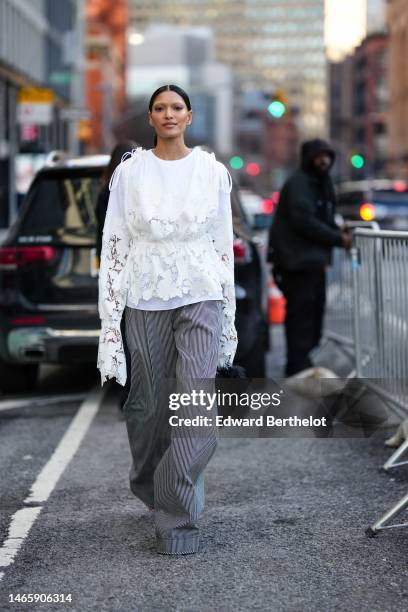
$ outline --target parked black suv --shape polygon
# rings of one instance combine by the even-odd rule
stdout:
[[[0,249],[0,392],[26,391],[35,387],[39,363],[65,364],[96,362],[99,325],[97,307],[98,273],[95,253],[96,239],[95,205],[103,171],[109,159],[108,155],[54,160],[38,172],[25,198],[17,221],[10,229]],[[234,187],[232,198],[235,240],[234,245],[237,307],[236,322],[239,340],[235,362],[245,366],[251,376],[265,376],[265,353],[269,346],[267,299],[267,268],[258,243],[248,223]]]

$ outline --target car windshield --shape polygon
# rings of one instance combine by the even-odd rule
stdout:
[[[66,231],[95,231],[96,225],[95,207],[98,194],[101,186],[99,173],[92,176],[77,173],[72,175],[40,175],[34,183],[28,194],[21,228],[22,232],[37,233]]]

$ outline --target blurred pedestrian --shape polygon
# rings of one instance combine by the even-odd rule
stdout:
[[[331,262],[332,247],[342,247],[347,249],[351,248],[351,236],[346,228],[340,229],[335,222],[335,193],[330,174],[330,170],[335,160],[335,153],[328,143],[319,139],[303,142],[301,149],[301,167],[291,175],[283,186],[269,236],[268,261],[272,262],[275,280],[287,300],[285,324],[287,350],[286,377],[313,366],[308,353],[319,344],[322,332],[325,302],[326,282],[326,268]]]
[[[102,326],[99,345],[98,364],[103,380],[114,377],[122,386],[130,377],[130,391],[124,410],[133,462],[130,474],[130,486],[133,493],[154,511],[158,552],[164,554],[184,554],[197,552],[199,544],[198,519],[204,507],[204,470],[216,448],[217,432],[214,417],[203,427],[169,427],[169,397],[163,399],[166,380],[175,378],[178,392],[191,393],[193,379],[208,381],[213,392],[217,367],[231,367],[236,350],[233,232],[230,194],[232,182],[227,169],[210,154],[199,148],[189,149],[184,142],[185,129],[192,123],[192,110],[188,95],[179,86],[167,85],[156,90],[150,99],[148,119],[155,132],[155,147],[149,150],[138,149],[120,164],[112,178],[108,210],[104,229],[99,282],[99,310]],[[192,402],[171,416],[208,416],[207,407]],[[130,367],[126,367],[120,323],[124,316],[125,338],[130,354]]]
[[[97,233],[96,248],[96,254],[99,268],[102,248],[102,235],[107,211],[110,192],[109,189],[109,184],[114,171],[121,162],[123,156],[127,153],[137,148],[137,143],[131,140],[126,140],[119,143],[112,149],[110,160],[102,177],[102,184],[98,196],[96,206]],[[119,410],[119,418],[123,419],[122,411],[128,395],[130,387],[128,380],[124,387],[120,389]],[[127,363],[129,363],[129,356],[125,341],[124,348]],[[123,329],[123,321],[122,323],[122,331]]]

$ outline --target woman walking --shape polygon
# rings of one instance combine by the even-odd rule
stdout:
[[[108,378],[115,378],[122,386],[130,376],[130,391],[124,410],[133,462],[130,473],[130,486],[133,493],[154,511],[158,553],[184,554],[197,552],[199,544],[198,521],[204,505],[204,469],[216,449],[217,433],[215,422],[201,429],[170,427],[164,390],[167,379],[175,379],[178,392],[192,392],[192,379],[215,379],[217,367],[231,366],[236,350],[233,233],[230,199],[231,179],[227,170],[214,156],[197,147],[192,150],[185,145],[183,134],[192,121],[191,105],[187,94],[174,84],[156,89],[149,102],[149,122],[156,132],[155,147],[150,150],[136,149],[118,167],[111,180],[109,204],[104,229],[99,284],[99,309],[101,324],[98,363],[103,382]],[[125,324],[125,337],[131,364],[127,371],[120,325],[123,315]],[[204,407],[190,405],[184,408],[187,417],[208,413]]]

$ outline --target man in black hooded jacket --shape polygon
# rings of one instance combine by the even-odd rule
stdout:
[[[273,271],[276,282],[287,300],[285,326],[287,349],[286,375],[290,376],[312,365],[309,356],[311,349],[318,345],[321,337],[324,313],[326,284],[325,269],[331,262],[331,252],[333,247],[343,247],[349,249],[351,245],[351,238],[348,232],[339,228],[334,222],[335,208],[335,196],[333,184],[329,174],[335,159],[335,153],[328,143],[322,140],[314,139],[303,143],[301,149],[301,167],[287,180],[282,189],[270,233],[269,241],[268,260],[273,263]]]

